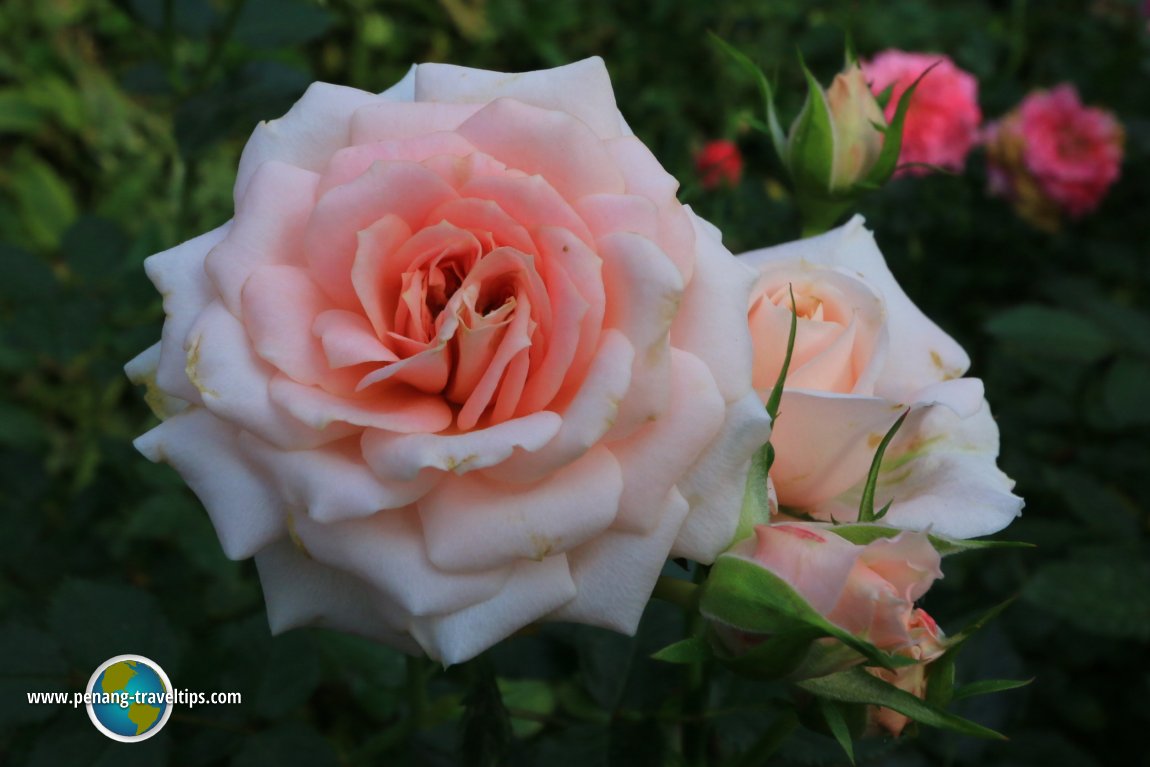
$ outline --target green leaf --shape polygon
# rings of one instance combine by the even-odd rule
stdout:
[[[1133,559],[1120,549],[1113,558],[1094,561],[1051,562],[1038,571],[1025,586],[1022,596],[1025,601],[1088,633],[1108,637],[1150,640],[1150,562]]]
[[[43,110],[26,95],[23,89],[15,88],[2,88],[0,92],[0,134],[21,134],[28,135],[35,134],[40,128],[44,120]]]
[[[1020,688],[1028,685],[1034,682],[1033,678],[1025,680],[982,680],[966,684],[954,691],[952,701]]]
[[[1145,426],[1150,424],[1150,408],[1146,408],[1146,388],[1150,378],[1150,361],[1131,357],[1120,357],[1106,374],[1103,383],[1103,399],[1107,408],[1120,425]]]
[[[539,719],[552,715],[557,705],[555,692],[546,681],[533,679],[515,680],[498,678],[498,686],[503,702],[510,716],[513,734],[518,738],[528,738],[542,730],[544,725]],[[520,716],[516,714],[531,714],[530,718]]]
[[[889,655],[830,622],[816,610],[784,580],[755,563],[730,554],[723,554],[719,558],[708,576],[699,610],[707,617],[741,630],[759,634],[779,634],[801,629],[817,629],[817,635],[836,638],[877,665],[893,668],[911,663],[908,659]]]
[[[691,664],[708,660],[714,655],[708,642],[701,637],[690,637],[665,647],[652,655],[652,659],[673,664]]]
[[[22,221],[29,237],[39,248],[53,249],[77,215],[77,207],[69,187],[50,164],[23,146],[14,153],[8,162],[10,192],[15,197]]]
[[[27,702],[26,692],[64,692],[69,690],[68,667],[58,643],[51,635],[33,628],[11,623],[0,627],[0,727],[23,726],[47,720],[58,712],[60,705],[32,705]]]
[[[835,702],[821,696],[818,700],[819,710],[831,733],[842,748],[851,764],[855,764],[852,740],[850,731],[842,711]]]
[[[928,540],[940,555],[945,556],[959,553],[989,549],[1012,548],[1034,548],[1034,544],[1025,542],[969,539],[953,539],[928,533]],[[842,524],[828,527],[826,529],[856,544],[864,545],[881,538],[890,538],[902,533],[904,529],[874,524]]]
[[[738,63],[750,74],[755,78],[762,95],[767,122],[767,132],[770,137],[775,150],[781,161],[786,162],[787,144],[785,136],[780,125],[776,109],[773,91],[769,81],[758,66],[745,54],[732,46],[712,32],[708,32],[711,39],[726,53]]]
[[[878,446],[868,474],[862,495],[858,517],[859,522],[866,523],[875,521],[885,514],[889,504],[877,515],[874,510],[874,503],[876,488],[885,451],[904,422],[911,410],[907,409],[894,423],[888,431]]]
[[[879,678],[858,667],[839,673],[799,682],[799,687],[821,698],[847,703],[862,703],[883,706],[903,714],[922,724],[971,736],[989,739],[1005,740],[1004,736],[986,727],[941,710]]]
[[[1065,310],[1030,304],[1019,306],[997,315],[986,324],[986,330],[1003,342],[1024,352],[1038,356],[1087,364],[1099,360],[1112,352],[1114,348],[1113,338],[1094,322],[1079,315]]]
[[[254,702],[258,713],[270,720],[280,719],[293,710],[307,702],[319,684],[322,676],[320,661],[309,632],[295,631],[272,638]]]
[[[302,45],[324,34],[335,20],[331,13],[315,4],[296,0],[246,0],[235,26],[234,33],[236,41],[255,47],[268,48],[286,47]]]

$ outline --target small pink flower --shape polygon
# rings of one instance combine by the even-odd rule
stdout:
[[[911,643],[898,653],[919,662],[896,669],[886,669],[875,667],[866,667],[869,673],[921,699],[925,697],[929,681],[928,666],[946,651],[946,641],[943,633],[934,620],[924,609],[915,608],[908,623],[908,631],[912,639]],[[891,709],[879,706],[869,706],[867,712],[867,732],[873,734],[883,732],[898,737],[911,719],[907,716]]]
[[[695,155],[695,166],[702,185],[705,189],[713,189],[722,186],[736,186],[741,178],[743,167],[743,159],[737,144],[728,140],[714,140],[709,142]]]
[[[889,122],[893,117],[901,95],[927,68],[934,67],[920,82],[912,98],[906,118],[899,163],[923,163],[961,172],[968,153],[976,142],[982,117],[978,102],[978,83],[974,76],[956,66],[950,58],[940,54],[911,53],[897,50],[887,50],[868,62],[863,62],[863,68],[874,93],[880,94],[889,86],[894,85],[884,113]],[[904,172],[921,175],[927,172],[924,167],[910,167]]]
[[[1063,84],[1048,91],[1033,91],[1014,111],[987,130],[991,193],[1010,199],[1022,217],[1039,227],[1050,230],[1056,229],[1060,215],[1079,218],[1095,209],[1119,176],[1123,153],[1124,133],[1121,125],[1112,114],[1103,110],[1083,106],[1073,85]]]

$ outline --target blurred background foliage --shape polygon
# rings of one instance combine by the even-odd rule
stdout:
[[[649,661],[650,652],[682,634],[677,610],[654,603],[634,640],[583,627],[552,625],[500,645],[480,664],[443,672],[355,638],[312,630],[269,638],[254,567],[224,559],[205,514],[170,468],[148,464],[130,445],[153,419],[120,366],[158,337],[163,312],[141,260],[228,219],[237,157],[255,122],[281,115],[314,79],[382,91],[416,61],[440,61],[508,71],[549,67],[594,54],[605,57],[626,119],[684,185],[683,198],[722,227],[733,252],[792,239],[799,229],[767,140],[744,127],[760,103],[751,83],[704,38],[711,29],[777,73],[784,114],[795,114],[804,93],[796,48],[824,83],[840,68],[845,29],[863,57],[889,47],[945,52],[980,79],[983,113],[999,117],[1032,88],[1072,81],[1087,102],[1115,111],[1128,130],[1124,175],[1096,215],[1050,236],[1027,227],[1000,201],[986,199],[984,158],[976,152],[963,175],[900,180],[871,198],[864,210],[897,277],[923,309],[970,350],[1003,432],[1002,462],[1029,506],[1007,535],[1039,548],[952,557],[926,606],[950,630],[992,604],[1017,595],[1019,601],[963,651],[961,677],[1036,677],[1029,688],[962,702],[958,712],[1011,735],[1010,743],[977,742],[926,732],[905,742],[875,741],[856,751],[859,762],[888,765],[1129,765],[1143,763],[1150,716],[1150,547],[1147,542],[1150,456],[1150,185],[1150,36],[1136,0],[867,1],[735,0],[720,3],[517,0],[3,0],[0,23],[0,763],[14,765],[232,765],[236,767],[401,764],[671,765],[676,723],[683,721],[681,671]],[[25,691],[80,690],[101,660],[129,651],[155,658],[181,689],[243,692],[243,705],[177,709],[165,732],[141,745],[119,745],[98,734],[81,711],[26,704]],[[727,760],[753,745],[769,727],[778,688],[721,677],[707,704],[714,750]],[[737,188],[706,192],[693,180],[692,153],[713,137],[738,140],[748,171]],[[786,745],[777,764],[843,764],[832,739],[806,732]]]

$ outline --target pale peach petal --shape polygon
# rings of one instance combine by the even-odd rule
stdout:
[[[537,174],[547,178],[560,195],[571,201],[597,193],[619,194],[624,190],[624,180],[604,146],[602,139],[583,123],[568,113],[543,109],[510,99],[496,99],[459,126],[458,133],[484,152],[499,158],[510,167],[532,175]]]
[[[502,590],[511,572],[511,566],[496,566],[473,572],[461,573],[446,573],[429,560],[423,546],[419,517],[413,508],[388,510],[364,518],[321,524],[304,515],[294,516],[294,528],[303,547],[313,559],[350,572],[363,579],[402,609],[413,615],[433,615],[458,610],[491,598]]]
[[[398,216],[387,214],[357,234],[357,245],[351,271],[351,280],[360,305],[379,339],[385,338],[394,325],[400,287],[400,277],[403,267],[394,263],[393,256],[412,236],[412,228]]]
[[[457,424],[460,429],[467,430],[473,428],[490,404],[507,370],[518,355],[527,353],[531,347],[531,333],[533,321],[531,314],[531,306],[521,294],[516,309],[490,362],[472,391],[468,395],[457,416]]]
[[[860,562],[875,572],[892,585],[899,596],[911,604],[923,597],[935,580],[944,577],[941,568],[941,557],[925,535],[911,532],[904,532],[892,538],[881,538],[868,545],[860,557]]]
[[[325,429],[333,425],[346,431],[346,425],[390,430],[402,433],[437,432],[449,427],[452,420],[452,411],[441,397],[423,393],[403,384],[379,387],[354,398],[339,397],[317,388],[301,385],[282,375],[273,378],[268,389],[271,399],[297,419],[316,429]]]
[[[442,392],[446,386],[451,372],[452,364],[451,354],[442,342],[434,346],[416,354],[396,362],[387,363],[382,367],[364,376],[356,387],[356,391],[360,392],[385,381],[395,384],[406,384],[421,392],[436,394]]]
[[[332,188],[349,182],[366,172],[376,161],[402,161],[419,163],[431,157],[442,155],[464,157],[477,151],[475,146],[455,132],[437,132],[401,140],[382,140],[353,144],[334,153],[318,184],[317,196],[321,196]],[[418,105],[400,104],[390,108],[410,108]]]
[[[374,362],[395,362],[400,358],[382,343],[369,322],[363,315],[343,310],[330,310],[319,313],[312,327],[312,332],[320,341],[329,366],[339,368]]]
[[[252,178],[260,166],[270,161],[276,161],[314,172],[322,171],[333,153],[348,144],[348,122],[354,112],[362,106],[378,101],[379,96],[349,87],[316,82],[312,84],[286,115],[278,119],[260,123],[245,146],[240,160],[234,194],[237,207],[247,194]]]
[[[316,449],[304,451],[286,451],[262,441],[250,434],[242,433],[239,441],[250,460],[275,482],[287,505],[304,511],[314,520],[325,523],[369,516],[382,510],[399,508],[415,502],[433,487],[436,479],[431,472],[413,475],[408,481],[384,480],[372,472],[364,461],[359,438],[353,436]]]
[[[560,417],[555,413],[544,411],[507,421],[485,428],[457,434],[399,434],[373,429],[365,430],[362,440],[363,457],[380,478],[401,482],[414,481],[431,469],[461,474],[501,463],[517,450],[534,451],[539,449],[554,437],[562,423]]]
[[[818,612],[826,616],[837,603],[847,586],[849,575],[865,547],[851,543],[829,530],[820,529],[817,525],[794,523],[769,524],[755,527],[756,541],[753,560],[784,580],[801,595]]]
[[[638,534],[651,533],[660,522],[656,512],[664,506],[663,500],[721,429],[725,414],[725,405],[706,366],[697,357],[672,349],[670,369],[671,394],[667,408],[658,418],[626,439],[611,444],[611,449],[623,470],[624,490],[615,529]]]
[[[418,139],[429,134],[453,131],[469,117],[481,108],[483,104],[421,103],[400,102],[382,103],[377,102],[360,107],[352,116],[350,122],[350,140],[347,144],[353,146],[368,144],[373,142]]]
[[[157,342],[124,365],[124,373],[133,384],[146,386],[145,401],[156,416],[162,421],[186,409],[190,404],[187,400],[168,394],[156,385],[156,376],[161,356],[161,342]]]
[[[420,503],[420,515],[431,561],[445,571],[476,571],[523,559],[540,561],[578,546],[610,527],[615,519],[622,490],[622,476],[617,462],[607,448],[597,445],[579,459],[540,482],[528,486],[507,484],[484,477],[482,472],[471,472],[444,482]]]
[[[411,623],[412,634],[428,654],[441,660],[446,665],[465,662],[495,644],[557,609],[576,595],[576,587],[569,573],[565,555],[556,555],[539,562],[518,562],[500,592],[488,600],[449,614],[414,618]]]
[[[231,559],[245,559],[284,534],[284,505],[274,480],[251,463],[237,442],[238,428],[200,407],[194,407],[170,418],[135,440],[134,447],[152,461],[169,463],[180,475],[205,506],[218,535],[224,552]]]
[[[706,362],[714,374],[725,399],[729,404],[744,396],[751,378],[750,333],[746,321],[746,311],[756,274],[727,251],[718,239],[709,234],[702,221],[692,213],[689,218],[695,227],[698,263],[694,275],[687,286],[680,309],[671,328],[671,344],[690,352]]]
[[[240,293],[249,276],[260,266],[276,264],[289,265],[302,265],[304,260],[303,234],[315,204],[316,174],[277,162],[268,162],[261,165],[251,179],[248,194],[237,203],[236,214],[227,236],[206,255],[204,267],[216,290],[229,310],[238,317],[242,314]]]
[[[577,459],[598,443],[614,424],[619,405],[630,384],[630,372],[634,356],[634,349],[619,331],[608,330],[603,335],[597,355],[570,403],[558,411],[564,422],[555,438],[537,452],[514,454],[502,463],[484,470],[493,479],[515,483],[532,483],[542,479]]]
[[[651,200],[632,194],[606,193],[597,193],[581,197],[575,201],[575,208],[597,239],[612,233],[625,232],[639,235],[651,241],[657,241],[659,237],[659,212]]]
[[[578,348],[569,366],[568,380],[580,380],[597,349],[603,327],[606,299],[602,275],[602,258],[583,241],[568,230],[554,227],[542,227],[533,232],[540,254],[539,260],[545,273],[555,269],[563,269],[584,300],[587,307],[582,319],[578,338]]]
[[[277,405],[270,396],[269,383],[277,373],[274,368],[254,354],[244,326],[217,300],[203,311],[188,335],[186,369],[188,378],[199,391],[205,406],[217,416],[255,434],[277,446],[289,449],[305,449],[319,446],[348,435],[353,431],[346,426],[338,424],[317,426],[305,424]]]
[[[594,241],[588,228],[579,216],[545,179],[539,176],[513,177],[509,176],[499,177],[486,176],[472,179],[459,189],[460,196],[493,201],[530,232],[540,227],[551,226],[568,229],[587,244],[593,247]]]
[[[579,119],[601,138],[610,138],[629,133],[617,108],[606,67],[600,57],[593,57],[552,69],[521,73],[502,73],[445,64],[421,64],[416,70],[415,97],[416,102],[485,103],[501,98],[512,98],[537,107],[565,112]]]
[[[502,210],[499,205],[491,201],[471,198],[463,198],[449,201],[436,209],[429,216],[429,221],[436,222],[445,221],[456,227],[469,231],[479,239],[484,234],[490,235],[492,240],[489,250],[501,247],[511,247],[528,254],[535,254],[536,248],[530,235],[522,225]]]
[[[144,261],[144,268],[149,278],[163,297],[165,319],[162,332],[160,357],[156,371],[156,384],[162,391],[192,403],[201,403],[200,394],[188,379],[185,370],[186,364],[185,341],[200,312],[217,297],[204,269],[204,261],[209,251],[225,237],[231,228],[231,221],[224,225],[163,252],[152,255]]]
[[[567,554],[572,577],[577,587],[577,594],[573,600],[551,614],[549,618],[599,626],[629,635],[634,635],[677,531],[688,511],[688,504],[673,487],[665,498],[648,512],[657,526],[644,534],[629,533],[613,528]]]
[[[363,580],[341,569],[316,562],[305,554],[288,538],[284,538],[256,553],[255,561],[262,586],[272,634],[279,634],[294,628],[316,626],[347,632],[369,638],[412,655],[420,654],[420,647],[407,632],[408,617],[396,606]]]
[[[351,276],[358,244],[357,234],[389,214],[399,217],[414,231],[423,227],[430,212],[443,203],[456,197],[456,192],[435,174],[418,164],[403,162],[375,163],[367,172],[350,182],[330,190],[314,204],[314,210],[303,237],[309,267],[315,280],[344,309],[356,304],[356,295]]]

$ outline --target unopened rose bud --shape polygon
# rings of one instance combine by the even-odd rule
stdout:
[[[883,144],[882,129],[887,125],[883,113],[866,80],[862,70],[857,64],[853,64],[836,76],[826,94],[834,137],[832,170],[828,186],[829,191],[844,190],[863,179],[878,160]]]
[[[920,608],[913,611],[907,627],[912,643],[899,650],[898,654],[914,659],[917,663],[891,670],[874,667],[866,667],[867,672],[922,700],[926,696],[928,681],[927,666],[945,652],[946,646],[943,633],[931,616]],[[869,706],[867,712],[867,731],[872,734],[885,733],[898,737],[910,720],[907,716],[891,709],[879,706]]]

